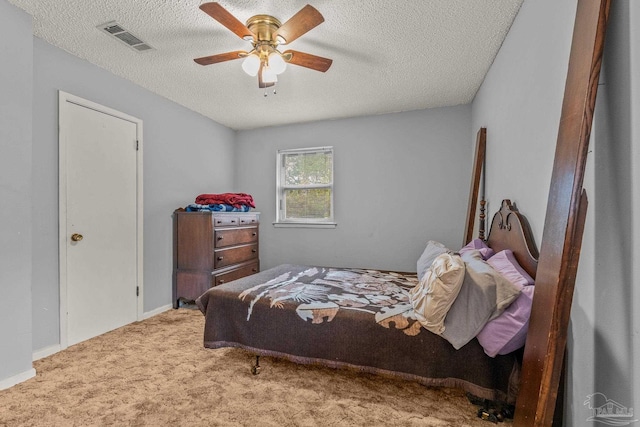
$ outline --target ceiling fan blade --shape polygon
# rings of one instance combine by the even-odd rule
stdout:
[[[282,53],[285,58],[290,54],[290,58],[287,61],[288,63],[304,67],[323,72],[325,72],[329,69],[332,64],[332,60],[314,55],[302,52],[292,50],[288,50]]]
[[[307,4],[306,6],[299,11],[281,26],[278,29],[275,34],[275,37],[280,37],[285,40],[280,44],[286,44],[290,43],[313,28],[322,23],[324,19],[320,12],[312,6]]]
[[[245,51],[234,51],[210,56],[198,58],[194,59],[195,62],[201,65],[208,65],[231,60],[238,59],[242,57],[246,56],[247,52]]]
[[[255,35],[245,25],[224,8],[217,2],[211,2],[200,5],[200,9],[241,38],[245,39],[249,37],[255,40]]]

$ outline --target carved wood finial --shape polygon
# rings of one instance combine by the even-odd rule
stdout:
[[[512,212],[517,212],[517,210],[511,203],[510,199],[504,199],[502,202],[501,208],[499,212],[501,219],[499,224],[499,228],[504,230],[511,231],[511,225],[509,222],[509,217]]]
[[[478,235],[479,239],[483,240],[483,241],[487,238],[485,237],[486,229],[486,200],[482,199],[480,202],[479,226],[479,233]]]

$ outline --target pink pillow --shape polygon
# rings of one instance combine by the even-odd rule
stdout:
[[[482,258],[486,261],[496,253],[489,247],[488,247],[484,241],[478,238],[476,238],[470,242],[458,251],[461,255],[466,252],[473,250],[477,250],[482,254]]]
[[[495,357],[498,354],[507,354],[516,350],[524,346],[526,338],[535,286],[525,286],[517,299],[500,315],[487,323],[477,336],[478,340],[484,349],[485,353],[491,357]]]
[[[487,260],[490,265],[504,276],[511,282],[520,288],[534,284],[534,280],[519,264],[515,258],[512,251],[507,249],[497,253]]]

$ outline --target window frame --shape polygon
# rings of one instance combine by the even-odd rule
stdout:
[[[335,154],[333,146],[316,147],[291,149],[283,149],[277,150],[276,161],[276,221],[272,224],[276,227],[322,228],[336,228],[334,213],[334,189],[335,183],[334,166]],[[331,182],[327,184],[289,185],[284,185],[284,160],[286,155],[297,154],[312,154],[315,153],[330,153],[331,157]],[[291,189],[317,189],[319,188],[328,188],[330,191],[329,204],[330,202],[330,217],[320,219],[308,218],[286,219],[285,191]]]

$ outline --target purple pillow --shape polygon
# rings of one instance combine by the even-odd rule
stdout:
[[[484,241],[478,238],[476,238],[470,242],[465,246],[458,251],[461,255],[466,252],[473,250],[477,250],[481,253],[482,257],[485,261],[491,257],[496,253],[489,247],[488,247]]]
[[[507,354],[516,350],[524,346],[526,338],[535,286],[524,287],[517,299],[500,315],[487,323],[477,336],[478,340],[484,349],[485,353],[491,357],[495,357],[498,354]]]
[[[487,260],[490,265],[504,276],[511,282],[520,288],[534,284],[533,278],[520,266],[511,250],[507,249],[497,253]]]

